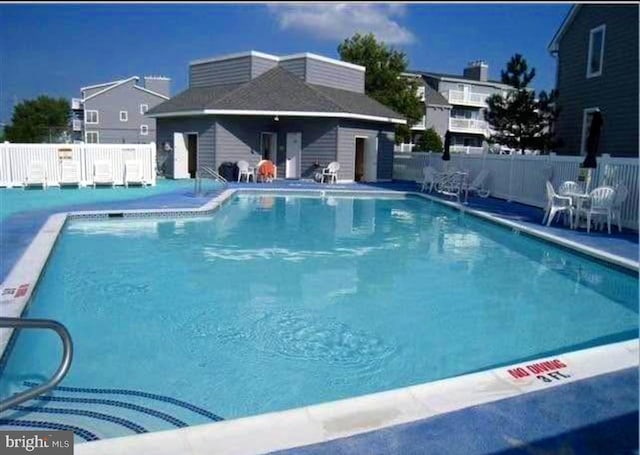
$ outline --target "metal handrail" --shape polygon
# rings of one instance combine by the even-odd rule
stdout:
[[[31,319],[0,317],[0,328],[8,328],[21,329],[25,328],[46,329],[55,331],[62,340],[63,350],[63,358],[61,363],[54,375],[46,382],[22,392],[14,395],[0,402],[0,413],[14,406],[29,400],[54,388],[67,374],[72,362],[73,354],[73,346],[70,334],[64,325],[54,320],[40,319]]]
[[[205,167],[199,167],[196,172],[195,184],[194,189],[194,193],[196,196],[200,194],[202,189],[202,179],[207,177],[221,182],[226,185],[227,180],[223,177],[213,168],[204,166]]]

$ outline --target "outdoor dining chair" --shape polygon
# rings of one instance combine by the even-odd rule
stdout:
[[[543,219],[542,224],[550,225],[555,216],[559,213],[564,213],[569,216],[569,221],[572,229],[573,227],[573,210],[571,197],[558,195],[555,191],[550,181],[546,181],[547,205]]]
[[[605,187],[598,187],[589,193],[589,205],[581,209],[577,215],[578,221],[581,215],[585,215],[587,224],[587,231],[589,234],[591,227],[591,222],[601,217],[606,218],[608,234],[611,234],[611,224],[614,200],[616,192],[613,188],[604,186]]]

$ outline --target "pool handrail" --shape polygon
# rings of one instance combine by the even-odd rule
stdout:
[[[194,195],[197,196],[201,194],[202,188],[202,179],[207,178],[218,181],[220,181],[225,187],[228,181],[213,168],[205,166],[202,167],[198,167],[195,174],[195,178]]]
[[[0,317],[0,328],[6,328],[21,329],[25,328],[46,329],[55,331],[61,339],[63,347],[63,358],[58,368],[48,381],[19,393],[0,401],[0,413],[10,408],[47,392],[59,384],[68,372],[73,358],[73,345],[70,333],[64,325],[54,320],[42,319],[30,319],[20,318]]]

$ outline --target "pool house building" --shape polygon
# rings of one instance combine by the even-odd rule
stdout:
[[[194,175],[199,167],[210,167],[216,170],[224,163],[244,160],[253,166],[265,158],[276,164],[277,179],[311,179],[331,162],[339,162],[338,182],[392,180],[395,124],[407,123],[403,117],[365,94],[365,67],[309,53],[281,56],[252,51],[236,54],[193,61],[189,66],[189,88],[148,111],[147,116],[156,119],[158,154],[167,175],[174,178],[186,178]]]

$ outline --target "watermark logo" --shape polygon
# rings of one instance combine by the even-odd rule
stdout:
[[[73,431],[0,431],[0,453],[8,455],[28,454],[29,455],[73,455]]]

